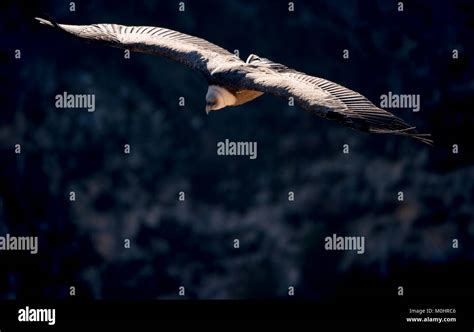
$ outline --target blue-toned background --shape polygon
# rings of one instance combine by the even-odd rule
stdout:
[[[178,286],[185,286],[187,298],[236,298],[287,297],[288,286],[295,286],[295,296],[326,300],[337,294],[392,294],[400,284],[413,293],[469,293],[474,275],[474,160],[472,152],[474,70],[473,63],[474,2],[470,1],[405,1],[403,13],[397,11],[397,1],[295,1],[295,12],[288,12],[288,1],[186,1],[186,12],[178,12],[178,1],[75,1],[76,12],[69,12],[69,1],[1,1],[0,99],[0,234],[39,236],[39,254],[0,252],[0,299],[68,298],[70,285],[77,287],[76,296],[111,299],[178,298]],[[232,51],[237,48],[244,60],[251,52],[310,74],[335,81],[359,92],[378,104],[383,93],[421,94],[421,111],[397,109],[392,111],[424,132],[432,132],[436,145],[432,148],[404,137],[360,133],[316,117],[277,98],[268,95],[242,106],[204,114],[206,82],[198,73],[164,59],[135,53],[126,61],[121,50],[86,43],[38,24],[33,18],[45,13],[66,24],[110,23],[161,26],[202,37]],[[54,96],[63,92],[96,94],[96,112],[54,108]],[[220,157],[215,153],[218,140],[258,141],[258,158]],[[366,237],[365,253],[324,251],[324,237],[334,234]],[[22,144],[22,155],[14,154],[14,144]],[[123,154],[123,144],[131,144],[131,155]],[[342,144],[350,144],[350,155],[342,154]],[[14,60],[14,49],[21,49],[21,60]],[[186,192],[186,202],[178,201],[178,192]],[[76,202],[69,202],[68,192],[76,192]],[[452,49],[459,49],[459,59],[452,60]],[[131,239],[131,249],[124,249],[124,238]],[[342,58],[342,49],[350,50],[350,59]],[[459,144],[459,154],[452,154],[452,144]],[[295,193],[295,202],[288,202],[288,191]],[[452,239],[459,239],[459,249],[452,249]],[[185,97],[186,107],[177,105],[180,96]],[[240,239],[240,250],[232,247],[235,238]],[[404,202],[397,201],[398,191],[404,192]]]

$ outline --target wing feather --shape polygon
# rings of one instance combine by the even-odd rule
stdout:
[[[162,56],[178,62],[191,68],[199,70],[206,76],[210,76],[213,69],[217,67],[219,61],[241,61],[237,56],[221,47],[203,39],[172,30],[159,27],[143,26],[128,26],[112,24],[72,25],[59,24],[50,19],[36,18],[40,23],[51,26],[70,34],[83,39],[99,42],[115,47]]]
[[[432,144],[432,140],[428,138],[429,134],[419,134],[415,127],[408,124],[403,120],[389,112],[376,106],[361,94],[331,81],[302,73],[291,69],[285,66],[251,54],[247,60],[248,64],[256,69],[246,75],[247,87],[260,89],[259,91],[276,95],[287,98],[292,97],[303,108],[324,118],[337,121],[347,126],[363,131],[375,133],[386,133],[409,136],[428,144]]]

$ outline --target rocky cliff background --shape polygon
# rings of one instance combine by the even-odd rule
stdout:
[[[0,73],[0,234],[39,236],[39,254],[0,252],[0,299],[68,298],[70,285],[77,287],[77,297],[113,299],[178,298],[178,286],[185,286],[187,298],[213,299],[286,297],[289,285],[295,287],[295,296],[324,300],[338,294],[392,293],[400,284],[415,292],[468,293],[474,276],[474,162],[471,144],[474,119],[472,41],[474,26],[474,6],[472,1],[431,2],[406,0],[403,12],[397,11],[397,1],[295,1],[295,12],[288,12],[288,1],[185,1],[185,12],[178,11],[178,1],[75,1],[75,12],[70,12],[70,1],[2,1]],[[237,108],[230,108],[206,115],[204,97],[208,86],[200,74],[166,60],[138,53],[124,60],[123,51],[86,43],[39,25],[33,18],[47,13],[59,22],[73,24],[109,23],[162,26],[204,38],[232,51],[237,48],[244,60],[251,52],[310,74],[335,81],[361,93],[378,105],[381,93],[421,94],[421,112],[399,109],[392,111],[434,137],[434,148],[403,137],[359,133],[316,117],[277,98],[265,96]],[[53,96],[63,92],[96,94],[96,112],[55,108]],[[258,141],[258,159],[217,156],[216,143],[225,140]],[[333,234],[366,237],[365,253],[325,251],[324,238]],[[14,154],[15,143],[22,145],[22,154]],[[123,154],[124,143],[131,145],[131,154]],[[342,154],[343,143],[350,146],[350,154]],[[452,59],[452,49],[459,49],[459,59]],[[342,49],[350,50],[349,60],[342,57]],[[184,202],[177,200],[181,190],[187,195]],[[69,201],[69,191],[76,193],[76,202]],[[233,248],[233,239],[240,239],[240,249]],[[396,200],[399,191],[405,193],[403,202]],[[185,97],[185,107],[178,106],[178,98]],[[452,248],[452,239],[459,239],[459,248]],[[459,145],[459,154],[452,154],[453,144]],[[295,201],[288,201],[288,191],[294,192]],[[15,59],[15,49],[21,49],[21,59]],[[124,248],[124,238],[131,241],[130,249]]]

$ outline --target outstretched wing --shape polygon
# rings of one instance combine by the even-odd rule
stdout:
[[[266,59],[252,55],[246,60],[250,67],[249,71],[241,81],[246,87],[287,98],[293,97],[295,101],[303,108],[324,118],[337,121],[347,126],[363,131],[375,133],[388,133],[409,136],[428,144],[432,143],[427,134],[419,134],[414,127],[409,125],[401,119],[389,112],[377,107],[362,95],[333,82],[320,78],[307,75],[288,68],[283,65],[272,62]]]
[[[59,24],[53,21],[40,18],[36,18],[40,23],[57,28],[62,31],[81,38],[106,44],[107,45],[132,51],[145,53],[162,56],[178,62],[194,69],[201,71],[204,75],[209,77],[211,72],[223,61],[241,61],[237,56],[222,48],[203,39],[164,28],[145,26],[128,26],[113,24],[71,25]]]

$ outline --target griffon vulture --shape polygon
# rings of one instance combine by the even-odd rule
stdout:
[[[288,99],[292,97],[299,106],[323,118],[338,121],[346,126],[367,132],[396,134],[411,137],[431,145],[430,134],[420,134],[411,126],[387,111],[377,107],[359,93],[327,80],[302,73],[253,54],[249,56],[245,62],[232,53],[203,39],[164,28],[147,26],[128,26],[113,24],[71,25],[59,24],[50,19],[36,18],[39,22],[80,38],[99,42],[115,47],[165,57],[202,72],[209,84],[206,96],[206,112],[243,104],[267,93]]]

